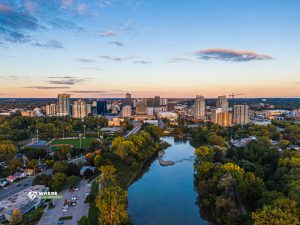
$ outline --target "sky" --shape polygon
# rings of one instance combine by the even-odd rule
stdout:
[[[80,98],[123,97],[127,91],[134,97],[152,97],[157,94],[163,97],[194,97],[198,95],[213,97],[235,93],[242,97],[300,97],[300,65],[299,61],[300,43],[300,0],[294,0],[162,0],[0,0],[0,98],[56,97],[58,93],[70,93],[72,97]]]

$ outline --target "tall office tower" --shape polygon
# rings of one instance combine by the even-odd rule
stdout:
[[[138,99],[133,99],[133,107],[136,108],[137,104],[139,101]]]
[[[96,111],[97,115],[105,115],[107,112],[107,101],[105,100],[97,100],[96,107]]]
[[[171,103],[171,102],[167,104],[167,111],[172,112],[170,111],[175,111],[175,103]]]
[[[87,116],[87,104],[86,102],[81,100],[76,100],[78,101],[74,101],[72,105],[72,113],[73,117],[78,118],[85,118],[83,117]]]
[[[233,124],[239,124],[243,125],[249,123],[249,106],[247,105],[234,105]]]
[[[70,111],[70,94],[62,93],[64,94],[58,94],[58,98],[57,113],[58,116],[67,116],[71,114]]]
[[[160,96],[155,96],[154,99],[154,105],[152,106],[156,107],[160,107]]]
[[[232,126],[232,114],[227,112],[226,112],[222,111],[224,112],[218,113],[217,118],[218,121],[217,124],[224,127],[231,126]]]
[[[122,117],[126,117],[127,118],[131,117],[131,110],[132,110],[130,105],[125,105],[124,107],[123,105],[122,112]]]
[[[195,105],[195,117],[198,118],[205,118],[205,100],[203,96],[198,95],[196,96]]]
[[[57,105],[55,104],[48,104],[50,105],[46,105],[45,109],[47,117],[48,116],[55,116],[57,113]]]
[[[137,104],[136,109],[136,114],[139,115],[146,115],[147,113],[147,103],[145,99],[141,99]]]
[[[132,104],[132,100],[131,95],[130,93],[126,93],[124,103],[124,105],[131,105]]]
[[[161,98],[160,101],[160,105],[163,106],[167,106],[168,104],[168,99],[166,98]]]
[[[87,104],[87,115],[91,115],[92,113],[92,104]]]
[[[218,96],[217,102],[216,104],[216,108],[221,108],[226,112],[228,111],[228,107],[229,107],[227,98],[225,97],[227,96]]]

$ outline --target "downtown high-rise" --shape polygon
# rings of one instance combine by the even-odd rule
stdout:
[[[200,118],[204,119],[205,117],[205,100],[204,96],[197,95],[195,101],[195,116],[196,118]]]
[[[57,115],[60,116],[69,116],[71,114],[70,111],[70,94],[62,93],[64,94],[58,94],[57,112]]]
[[[233,123],[236,124],[244,125],[248,123],[249,123],[249,106],[247,105],[234,105],[233,116]]]

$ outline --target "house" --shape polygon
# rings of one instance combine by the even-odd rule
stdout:
[[[12,175],[10,177],[9,175],[6,179],[11,183],[13,182],[18,178],[16,176]]]
[[[26,169],[25,168],[24,173],[26,176],[30,176],[34,175],[34,170],[32,169]]]

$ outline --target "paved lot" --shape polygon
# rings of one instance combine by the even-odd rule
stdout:
[[[90,187],[86,184],[88,184],[86,180],[82,180],[79,186],[79,191],[74,191],[75,195],[79,198],[77,201],[77,205],[75,206],[70,206],[68,211],[66,212],[62,212],[63,202],[64,204],[64,199],[71,199],[73,193],[68,190],[64,190],[59,194],[63,196],[63,198],[62,199],[58,199],[54,201],[55,206],[52,210],[47,208],[44,213],[38,224],[39,225],[53,225],[57,224],[59,218],[65,216],[73,216],[72,220],[66,220],[64,224],[67,225],[73,225],[77,224],[77,221],[83,216],[87,216],[88,214],[89,204],[84,202],[86,196],[85,195],[86,192],[90,192]]]

